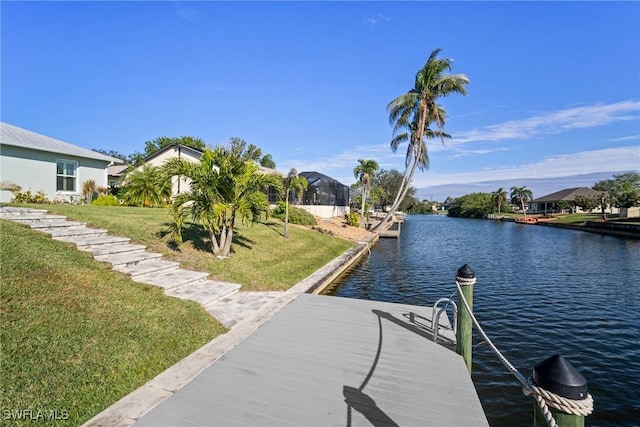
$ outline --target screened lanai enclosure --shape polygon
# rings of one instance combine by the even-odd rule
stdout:
[[[349,187],[326,175],[316,172],[302,172],[298,174],[307,179],[308,186],[299,202],[299,206],[315,215],[326,218],[345,215],[349,210]]]

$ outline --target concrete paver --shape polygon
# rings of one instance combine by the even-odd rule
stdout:
[[[165,294],[174,297],[196,301],[202,305],[205,306],[214,302],[230,294],[235,293],[240,290],[241,285],[232,283],[210,280],[206,280],[195,283],[191,283],[166,290]]]
[[[221,298],[215,302],[205,306],[205,308],[210,314],[221,322],[225,327],[230,328],[265,305],[271,302],[283,294],[285,292],[273,292],[240,292]]]

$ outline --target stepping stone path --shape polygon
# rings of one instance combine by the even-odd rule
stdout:
[[[147,252],[145,245],[131,244],[129,238],[108,235],[108,230],[87,228],[85,222],[67,221],[65,216],[49,214],[47,210],[9,207],[0,207],[0,218],[24,224],[36,230],[49,234],[53,239],[74,244],[78,250],[92,253],[93,257],[98,261],[111,263],[113,269],[130,276],[133,281],[161,287],[166,295],[198,302],[209,313],[228,328],[254,313],[265,304],[280,296],[284,292],[240,292],[241,285],[208,279],[209,273],[180,269],[179,263],[162,259],[162,254]]]

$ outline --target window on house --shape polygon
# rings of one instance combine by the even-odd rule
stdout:
[[[57,177],[56,191],[76,191],[77,169],[77,162],[73,161],[57,160]]]

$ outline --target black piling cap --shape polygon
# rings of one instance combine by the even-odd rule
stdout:
[[[471,279],[475,278],[475,273],[470,267],[468,264],[464,264],[462,267],[457,270],[457,277],[459,277],[467,279]]]
[[[561,355],[556,354],[533,366],[533,378],[536,385],[548,391],[563,397],[574,400],[584,400],[587,396],[587,382],[584,376],[580,373],[565,359]]]

